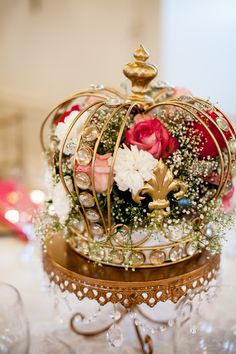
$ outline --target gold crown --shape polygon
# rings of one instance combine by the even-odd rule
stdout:
[[[54,174],[59,176],[65,190],[72,200],[72,216],[67,225],[69,232],[68,240],[72,248],[81,255],[99,263],[130,268],[165,266],[185,260],[196,254],[203,247],[207,245],[206,236],[211,237],[208,225],[209,221],[199,212],[186,214],[183,225],[179,222],[177,226],[168,226],[168,218],[172,212],[171,204],[182,202],[183,206],[188,202],[185,197],[188,190],[191,186],[184,180],[176,177],[174,172],[163,158],[159,158],[151,178],[145,181],[144,186],[139,190],[132,193],[132,202],[141,205],[145,200],[146,214],[152,225],[148,228],[131,229],[130,225],[122,222],[117,222],[117,218],[112,215],[112,207],[116,202],[116,198],[112,197],[112,189],[115,161],[125,133],[130,124],[130,117],[139,114],[144,115],[152,113],[157,109],[159,119],[167,126],[171,126],[172,119],[178,111],[178,119],[187,122],[194,122],[204,128],[216,148],[218,156],[218,182],[202,197],[208,200],[218,200],[229,186],[232,175],[235,171],[235,157],[236,147],[235,132],[230,122],[221,111],[209,102],[196,97],[188,96],[174,97],[174,88],[161,82],[150,84],[157,74],[157,68],[153,65],[147,63],[149,55],[141,45],[134,53],[135,61],[127,64],[124,68],[124,74],[132,82],[131,95],[127,95],[113,88],[100,85],[92,85],[89,89],[79,92],[65,100],[52,110],[43,123],[41,133],[41,143]],[[95,179],[96,156],[101,147],[101,143],[111,132],[114,121],[116,126],[114,143],[109,146],[109,153],[113,156],[110,163],[106,191],[101,193],[96,190]],[[75,104],[82,102],[82,105],[65,133],[58,150],[58,141],[53,133],[48,136],[47,125],[53,131],[53,124]],[[77,144],[73,156],[67,156],[65,152],[77,123],[86,113],[86,118],[83,122],[83,126],[77,137]],[[67,169],[70,162],[72,166],[72,181],[68,176]],[[203,170],[208,161],[204,158],[201,162]],[[75,169],[78,164],[84,168],[79,172]],[[90,173],[85,171],[90,165]],[[102,124],[99,119],[102,114]]]

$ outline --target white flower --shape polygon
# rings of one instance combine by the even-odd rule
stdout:
[[[119,189],[123,191],[129,190],[131,193],[135,193],[142,188],[145,182],[151,179],[153,171],[158,161],[148,152],[142,150],[138,150],[137,146],[131,145],[130,149],[124,145],[123,148],[119,148],[117,154],[114,166],[115,177],[114,178],[117,184]]]
[[[78,137],[85,122],[88,117],[89,113],[90,112],[84,112],[80,117],[73,128],[69,135],[63,152],[67,155],[73,154],[75,153]],[[58,148],[61,149],[62,147],[62,143],[67,131],[69,128],[72,122],[78,114],[80,112],[76,111],[72,111],[65,119],[64,122],[59,122],[55,130],[55,134],[59,140],[59,144]]]
[[[61,224],[64,224],[65,222],[68,218],[72,205],[71,198],[67,195],[65,190],[61,182],[59,182],[53,187],[52,194],[52,199],[54,208],[57,215],[59,219]]]

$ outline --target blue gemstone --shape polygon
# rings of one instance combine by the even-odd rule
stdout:
[[[189,207],[190,205],[190,201],[186,198],[181,198],[178,202],[179,205],[183,207]]]

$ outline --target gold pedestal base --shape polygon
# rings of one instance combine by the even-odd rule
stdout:
[[[219,269],[220,259],[219,255],[209,257],[208,252],[204,252],[195,256],[188,260],[175,265],[152,269],[136,269],[135,271],[107,266],[99,266],[92,262],[75,253],[64,240],[59,236],[55,236],[51,244],[49,244],[46,251],[43,255],[43,262],[45,271],[47,272],[50,280],[59,285],[62,292],[66,290],[76,295],[78,299],[88,298],[97,300],[99,304],[103,305],[109,302],[122,304],[126,308],[144,303],[152,307],[157,303],[169,300],[175,303],[191,289],[207,284],[214,278],[217,271]]]
[[[52,242],[48,246],[43,255],[43,261],[44,269],[47,273],[51,282],[57,284],[62,292],[67,291],[74,293],[80,301],[84,298],[95,299],[99,304],[104,305],[109,302],[121,305],[121,319],[127,314],[129,308],[136,308],[141,315],[138,305],[145,303],[153,308],[158,302],[164,302],[169,300],[176,304],[180,298],[186,296],[188,291],[191,289],[207,288],[212,279],[216,277],[220,262],[220,255],[210,256],[205,252],[199,254],[186,261],[174,265],[161,268],[149,269],[126,270],[109,266],[99,266],[92,262],[75,253],[64,239],[59,235],[55,235]],[[139,329],[134,320],[135,328],[143,353],[148,354],[153,354],[153,343],[151,338],[148,334],[143,339]],[[82,314],[75,314],[71,320],[71,328],[75,333],[90,336],[98,335],[106,331],[108,327],[102,329],[96,332],[81,333],[75,328],[74,323],[76,316]]]

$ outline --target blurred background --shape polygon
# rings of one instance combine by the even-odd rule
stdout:
[[[209,99],[220,107],[236,125],[236,0],[0,0],[0,280],[13,284],[20,290],[30,324],[31,332],[40,333],[67,326],[69,321],[60,314],[60,306],[69,313],[66,302],[60,305],[58,294],[50,290],[42,269],[40,247],[35,245],[30,216],[34,208],[40,205],[44,198],[43,160],[39,139],[40,126],[49,111],[66,97],[93,84],[102,84],[118,87],[125,81],[122,71],[124,65],[131,60],[134,49],[142,43],[150,53],[150,62],[159,66],[159,78],[173,85],[189,88],[194,95]],[[234,227],[227,237],[229,241],[225,246],[222,261],[222,280],[231,285],[235,285],[236,230]],[[108,353],[105,349],[107,345],[103,339],[99,339],[93,344],[81,337],[75,337],[73,346],[83,353]],[[229,315],[233,313],[236,305],[228,300],[217,307]],[[90,300],[81,302],[82,312],[86,310],[93,311]],[[15,327],[16,319],[13,307],[9,314]],[[67,331],[61,338],[73,342]],[[32,241],[25,243],[9,235]],[[138,353],[134,346],[134,351],[129,350],[123,353]],[[136,345],[133,335],[130,345]],[[130,332],[129,322],[125,328]],[[217,325],[222,322],[217,318]],[[234,208],[236,203],[234,196]]]
[[[34,192],[30,197],[32,202],[40,202],[42,195],[36,191],[43,189],[43,165],[39,137],[40,126],[48,111],[65,97],[93,83],[99,83],[119,86],[124,80],[121,69],[132,57],[133,50],[141,43],[150,51],[150,62],[159,65],[159,78],[175,85],[190,88],[194,94],[206,98],[210,97],[213,102],[218,104],[235,122],[236,112],[235,94],[236,78],[236,1],[229,0],[106,0],[0,0],[0,176],[2,180],[13,176],[29,190]]]

